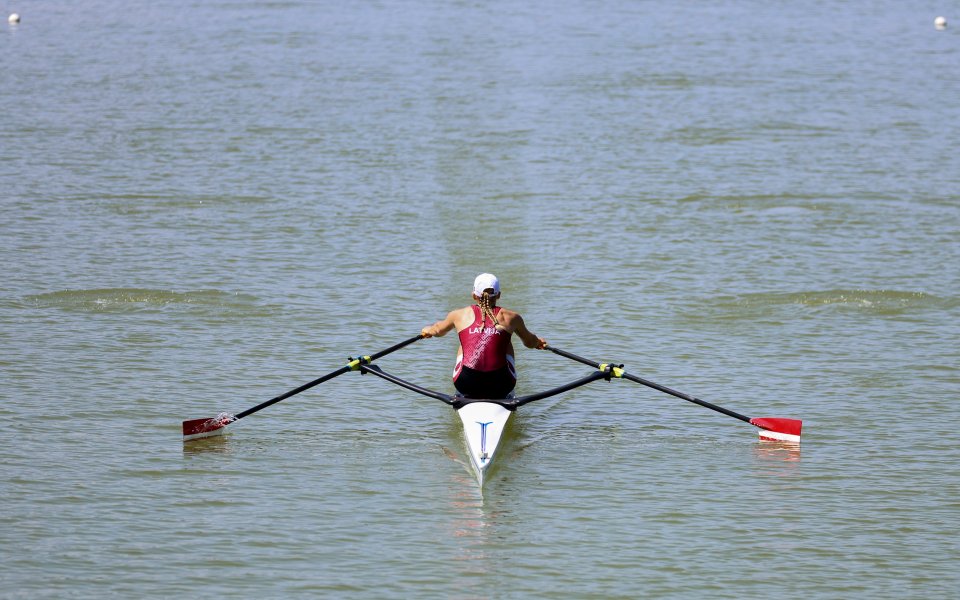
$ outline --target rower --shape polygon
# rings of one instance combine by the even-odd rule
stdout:
[[[460,394],[468,398],[501,399],[508,397],[516,385],[515,359],[511,336],[515,333],[526,347],[534,349],[544,349],[548,342],[529,331],[519,313],[496,305],[501,295],[499,280],[494,274],[482,273],[475,278],[472,296],[475,304],[451,311],[444,319],[421,329],[421,335],[426,338],[442,336],[454,329],[458,332],[460,344],[453,374],[454,385]]]

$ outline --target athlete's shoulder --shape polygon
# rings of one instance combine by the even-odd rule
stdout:
[[[502,315],[506,317],[513,318],[520,317],[519,313],[513,310],[502,307],[500,309]]]
[[[517,323],[522,323],[523,319],[519,313],[515,311],[505,308],[501,308],[499,316],[505,324],[510,325]]]
[[[466,306],[449,312],[448,319],[450,320],[456,325],[458,330],[462,329],[469,326],[473,323],[475,317],[472,306]]]

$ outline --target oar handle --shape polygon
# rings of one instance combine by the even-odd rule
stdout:
[[[695,397],[642,378],[620,371],[619,377],[626,379],[691,402],[745,422],[750,423],[751,419],[746,416]],[[601,364],[560,349],[550,346],[545,348],[559,355],[570,359],[596,368],[601,368]]]

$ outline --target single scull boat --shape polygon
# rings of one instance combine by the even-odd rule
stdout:
[[[801,420],[768,417],[752,418],[735,412],[661,385],[626,373],[621,365],[601,364],[549,346],[545,348],[556,354],[596,368],[591,374],[569,383],[543,392],[515,398],[497,399],[478,399],[453,396],[421,387],[386,372],[370,362],[423,338],[419,335],[375,354],[354,359],[339,369],[236,415],[224,413],[212,418],[182,421],[183,441],[222,434],[228,425],[271,405],[349,371],[358,371],[372,374],[410,390],[442,401],[456,410],[463,424],[466,446],[479,483],[483,484],[495,456],[506,426],[514,410],[528,403],[562,393],[600,379],[609,380],[614,378],[630,380],[732,417],[758,427],[760,440],[793,443],[800,443]]]

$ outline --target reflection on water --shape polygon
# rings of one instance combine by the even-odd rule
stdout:
[[[799,443],[778,441],[758,441],[754,447],[754,456],[758,459],[770,463],[784,463],[799,462],[801,457],[801,446]]]
[[[441,448],[446,457],[462,466],[466,472],[472,477],[468,478],[476,483],[476,479],[473,475],[473,469],[469,462],[462,459],[451,449],[445,446],[441,446]]]
[[[451,535],[456,538],[476,538],[482,536],[484,529],[489,526],[484,511],[483,495],[476,490],[475,480],[471,482],[471,478],[458,473],[451,477],[451,489],[455,490],[451,502],[457,516],[451,524]],[[476,558],[473,552],[467,552],[472,556],[465,556],[461,558]]]
[[[217,454],[227,454],[231,453],[228,433],[223,435],[201,438],[183,442],[183,453],[184,457],[188,457],[192,455]]]
[[[451,496],[450,501],[452,518],[448,523],[448,534],[454,540],[456,551],[451,555],[452,560],[461,565],[458,569],[459,577],[463,579],[462,587],[469,588],[471,577],[487,574],[490,556],[488,552],[491,526],[490,517],[485,511],[482,491],[478,488],[476,479],[469,465],[464,465],[467,469],[463,472],[456,472],[449,477]],[[463,463],[460,459],[453,458],[458,462]]]
[[[499,555],[498,548],[502,542],[497,532],[516,518],[513,509],[518,503],[516,487],[496,473],[482,488],[478,485],[472,466],[448,448],[443,448],[445,454],[465,469],[451,473],[448,479],[450,513],[451,517],[447,528],[449,537],[455,542],[457,550],[452,559],[462,564],[459,575],[463,578],[463,589],[467,589],[474,584],[472,577],[492,572],[491,566]],[[514,448],[508,446],[509,455],[500,455],[502,459],[510,460],[516,453]],[[499,465],[493,464],[492,469]]]

